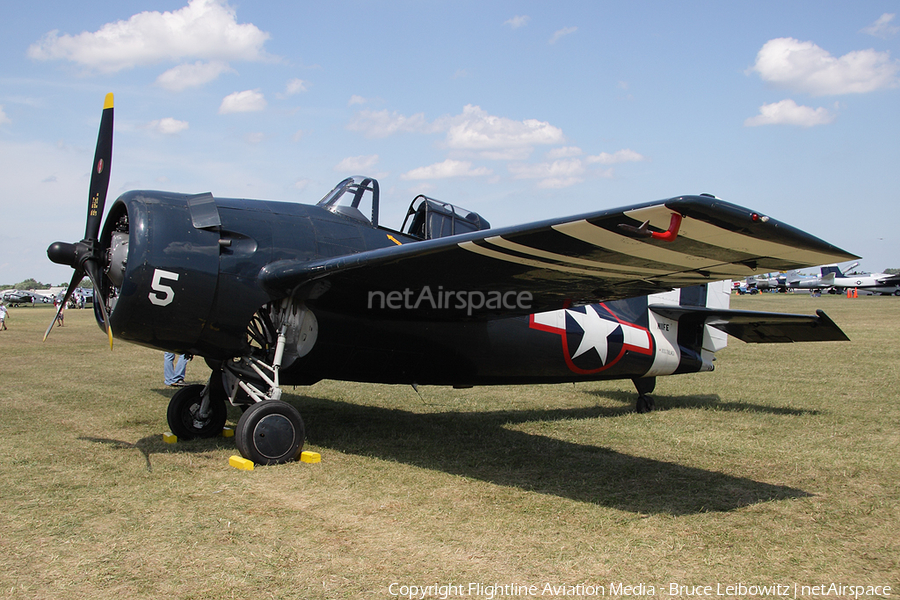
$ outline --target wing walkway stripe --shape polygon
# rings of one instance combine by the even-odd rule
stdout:
[[[620,272],[631,274],[664,275],[670,274],[671,270],[656,269],[603,262],[581,258],[568,256],[531,247],[507,240],[500,236],[486,237],[485,241],[499,247],[535,257],[547,259],[570,264]]]
[[[707,271],[721,275],[723,279],[729,276],[748,276],[754,273],[751,268],[740,264],[713,262],[714,259],[689,255],[620,235],[592,224],[587,219],[553,226],[554,229],[569,236],[592,244],[599,247],[631,256],[693,270]]]
[[[504,261],[523,265],[593,277],[607,277],[621,279],[635,279],[634,275],[618,273],[608,273],[574,267],[569,267],[526,258],[518,257],[488,248],[480,246],[471,241],[458,243],[459,247],[477,254]]]
[[[587,276],[594,278],[605,278],[627,280],[643,279],[635,273],[623,273],[592,270],[582,268],[565,266],[512,255],[478,245],[471,241],[458,243],[459,247],[477,254],[503,261],[527,266]],[[709,281],[709,278],[698,273],[686,272],[670,272],[659,276],[666,281],[674,279],[678,281],[700,283]]]

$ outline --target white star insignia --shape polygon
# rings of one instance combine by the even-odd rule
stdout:
[[[619,325],[601,318],[592,306],[587,306],[584,313],[568,310],[566,311],[578,324],[584,332],[580,345],[571,358],[575,359],[591,349],[595,349],[600,357],[603,364],[607,363],[608,345],[608,336]]]

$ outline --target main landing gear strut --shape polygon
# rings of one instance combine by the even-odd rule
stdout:
[[[285,463],[296,459],[300,454],[305,438],[305,427],[299,411],[292,405],[281,400],[282,390],[279,379],[285,344],[285,327],[277,335],[271,364],[251,356],[238,359],[214,370],[206,386],[194,385],[183,388],[172,397],[167,413],[167,419],[172,432],[181,439],[206,438],[220,434],[227,418],[227,401],[244,411],[238,422],[235,434],[236,446],[243,457],[258,464],[268,465]]]

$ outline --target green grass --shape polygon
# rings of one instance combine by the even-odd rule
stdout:
[[[241,472],[227,465],[235,444],[226,437],[168,445],[161,441],[170,391],[162,385],[162,353],[120,342],[110,352],[89,311],[68,310],[65,325],[42,344],[41,336],[53,313],[44,307],[13,309],[8,331],[0,332],[0,589],[1,598],[390,598],[389,585],[471,584],[576,585],[654,585],[656,597],[669,597],[669,584],[890,585],[900,593],[900,409],[894,395],[900,376],[900,303],[897,299],[766,295],[733,299],[735,308],[808,313],[821,307],[852,337],[849,343],[747,345],[733,339],[719,355],[716,372],[659,379],[655,396],[658,411],[648,415],[633,414],[634,392],[630,381],[460,390],[371,385],[330,382],[289,390],[286,399],[299,407],[307,424],[308,448],[323,454],[320,464],[296,463]],[[188,380],[204,382],[209,372],[201,360],[188,365]]]

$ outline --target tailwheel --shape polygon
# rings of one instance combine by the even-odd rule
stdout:
[[[186,440],[197,438],[210,438],[221,434],[227,418],[227,410],[224,394],[216,393],[211,388],[212,386],[190,385],[180,389],[175,393],[170,401],[167,412],[167,420],[171,432],[181,439]]]
[[[653,411],[655,407],[655,403],[652,397],[648,395],[654,391],[656,382],[656,377],[649,377],[633,378],[632,381],[638,393],[636,405],[636,412],[641,413],[647,413]]]
[[[641,413],[646,413],[651,412],[655,407],[655,403],[651,396],[645,395],[640,395],[637,400],[636,405],[636,412]]]
[[[235,437],[237,447],[243,457],[257,464],[268,465],[281,464],[295,460],[300,455],[305,439],[305,427],[299,412],[294,406],[279,400],[266,400],[250,406],[243,414],[238,422]]]

